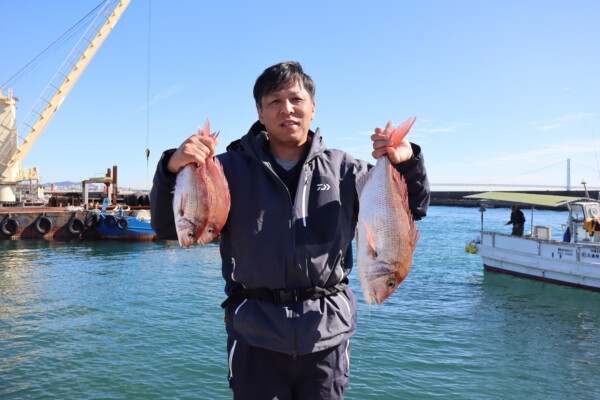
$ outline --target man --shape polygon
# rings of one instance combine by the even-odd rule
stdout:
[[[524,224],[526,220],[524,215],[518,206],[512,206],[511,210],[511,216],[510,220],[505,225],[513,224],[511,235],[523,236],[524,230]]]
[[[355,333],[357,301],[353,293],[346,285],[353,261],[351,245],[357,221],[358,204],[357,181],[372,166],[339,150],[326,148],[318,130],[310,131],[310,124],[315,114],[314,83],[297,62],[285,62],[268,68],[256,79],[254,94],[259,119],[245,136],[229,145],[226,153],[217,156],[223,165],[231,194],[231,207],[227,222],[221,233],[220,247],[227,299],[224,303],[229,357],[229,380],[235,399],[342,399],[349,377],[350,337]],[[162,238],[176,238],[172,212],[172,191],[177,171],[190,162],[201,164],[215,152],[214,143],[206,137],[195,135],[186,140],[178,149],[165,152],[158,166],[151,195],[153,229]],[[388,156],[407,181],[410,208],[415,219],[424,218],[429,202],[429,185],[420,148],[405,139],[397,149],[392,148],[378,127],[372,136],[374,157]]]

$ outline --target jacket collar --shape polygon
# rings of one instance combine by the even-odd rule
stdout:
[[[268,150],[268,139],[265,126],[260,121],[256,121],[250,128],[247,134],[240,139],[233,142],[227,147],[227,150],[239,150],[248,155],[262,161],[266,161],[269,159]],[[326,147],[322,140],[319,128],[315,131],[309,130],[309,134],[312,138],[309,152],[305,161],[309,161],[317,155],[326,149]]]

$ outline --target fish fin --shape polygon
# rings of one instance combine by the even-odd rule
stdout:
[[[225,180],[225,181],[227,184],[227,180],[225,175],[223,166],[219,159],[217,157],[213,157],[213,160],[220,174]]]
[[[404,178],[396,168],[390,164],[387,168],[390,168],[390,172],[393,183],[392,187],[396,194],[400,199],[402,207],[407,211],[410,217],[411,221],[413,220],[409,205],[409,198],[407,186],[406,182]]]
[[[368,171],[357,180],[356,184],[356,188],[359,198],[361,195],[362,191],[366,185],[366,184],[373,174],[375,169],[374,167],[371,167]]]
[[[396,148],[398,147],[400,143],[408,133],[416,120],[416,117],[411,117],[406,121],[401,124],[393,130],[390,134],[389,138],[393,143],[393,147]],[[386,130],[388,130],[388,126],[386,126]],[[391,121],[387,123],[389,125]]]
[[[394,184],[392,185],[397,195],[400,199],[401,205],[408,215],[410,244],[413,251],[415,249],[420,236],[418,226],[415,224],[409,204],[409,199],[407,186],[404,177],[391,165],[388,167],[391,168],[391,174]]]
[[[413,252],[416,247],[420,236],[420,234],[418,226],[411,219],[410,231],[411,243],[413,250]]]
[[[197,131],[198,135],[203,136],[209,136],[210,132],[210,124],[208,118],[207,121],[206,121],[203,129],[199,126],[197,127]]]
[[[204,129],[203,134],[204,132],[204,136],[209,136],[210,134],[210,123],[208,119],[207,119],[205,123]]]
[[[408,191],[405,179],[400,173],[392,164],[388,164],[388,166],[391,177],[393,183],[392,187],[393,187],[396,194],[401,198],[402,204],[408,208]]]
[[[382,133],[388,140],[390,139],[394,129],[394,125],[392,120],[389,120],[386,124],[386,125]]]
[[[371,257],[374,261],[377,257],[377,248],[374,236],[372,231],[368,224],[363,220],[361,220],[361,221],[365,227],[367,236],[367,253],[369,257]]]
[[[184,207],[184,205],[186,201],[187,197],[185,193],[182,193],[179,197],[179,204],[177,208],[177,215],[175,215],[176,219],[178,216],[183,216],[184,212],[183,213]]]

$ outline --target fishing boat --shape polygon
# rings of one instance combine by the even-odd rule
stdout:
[[[94,229],[88,231],[87,238],[115,239],[120,240],[157,240],[156,235],[151,226],[151,218],[148,210],[141,210],[132,212],[125,206],[115,206],[108,212],[108,206],[111,202],[107,199],[104,199],[101,210],[96,210],[90,211],[86,217],[86,225],[93,227]]]
[[[465,246],[465,251],[481,256],[485,270],[528,278],[546,282],[593,290],[600,291],[600,202],[587,198],[503,192],[488,192],[464,197],[481,200],[481,228],[479,236]],[[508,204],[520,206],[531,206],[531,232],[523,236],[516,236],[483,230],[483,220],[486,205],[487,204]],[[546,208],[567,208],[568,215],[562,240],[553,239],[551,227],[542,225],[533,225],[533,213],[536,206]]]

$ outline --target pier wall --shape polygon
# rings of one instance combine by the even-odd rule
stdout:
[[[67,211],[63,208],[55,207],[11,207],[9,208],[0,209],[0,240],[5,239],[41,238],[48,239],[60,239],[62,240],[79,237],[83,234],[86,229],[85,222],[87,213],[84,211]]]
[[[12,240],[38,238],[49,240],[95,239],[101,236],[96,228],[99,223],[100,215],[96,212],[85,211],[80,208],[70,210],[63,207],[8,207],[0,209],[0,240]],[[155,236],[153,232],[151,236],[140,234],[133,234],[121,235],[121,238],[132,240],[153,240]],[[134,216],[138,209],[145,209],[137,206],[136,210],[130,209],[126,211],[121,210],[118,214],[112,215]]]

